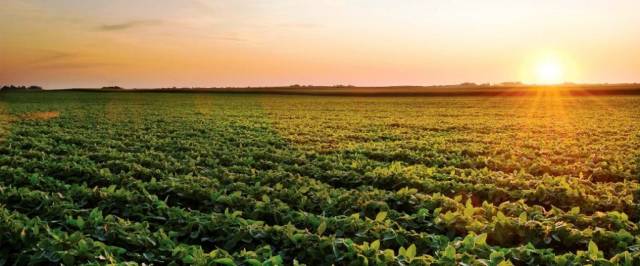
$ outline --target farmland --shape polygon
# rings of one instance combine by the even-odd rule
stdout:
[[[0,264],[111,263],[222,265],[338,264],[371,265],[506,265],[539,264],[554,265],[639,265],[640,257],[640,96],[572,96],[548,90],[521,97],[386,97],[197,93],[85,92],[0,93]]]

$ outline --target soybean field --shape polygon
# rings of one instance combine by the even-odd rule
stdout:
[[[547,91],[525,96],[370,97],[213,93],[105,92],[62,92],[0,93],[0,265],[98,265],[470,265],[640,265],[640,96],[573,96]]]

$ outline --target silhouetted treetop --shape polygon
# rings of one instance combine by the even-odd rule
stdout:
[[[102,87],[101,89],[106,90],[122,90],[125,88],[118,86],[104,86],[106,87]]]
[[[26,87],[28,86],[19,86],[10,85],[6,86],[2,86],[4,87],[0,88],[0,91],[39,91],[43,90],[43,88],[39,86],[35,86],[33,85]]]

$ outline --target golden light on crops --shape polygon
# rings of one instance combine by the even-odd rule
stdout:
[[[535,82],[538,84],[550,85],[551,84],[559,84],[565,81],[565,67],[563,63],[558,58],[554,57],[547,57],[539,60],[535,67]]]

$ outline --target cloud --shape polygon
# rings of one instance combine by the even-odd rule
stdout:
[[[81,69],[85,68],[108,67],[117,65],[117,64],[101,62],[91,62],[87,56],[71,52],[52,50],[41,50],[41,56],[31,60],[29,66],[33,69]]]
[[[248,41],[247,39],[230,36],[212,36],[212,39],[216,40],[227,41],[232,41],[243,42]]]
[[[59,70],[66,69],[80,69],[106,67],[118,66],[121,64],[103,63],[80,62],[56,62],[54,63],[45,64],[41,65],[38,65],[33,68],[38,69],[55,69]]]
[[[306,29],[317,28],[321,27],[321,25],[313,23],[280,23],[282,24],[278,24],[278,26],[288,28],[302,28]]]
[[[46,63],[62,61],[71,59],[77,56],[75,54],[67,52],[59,51],[46,50],[44,55],[34,59],[34,60],[30,61],[31,64],[46,64]]]
[[[194,11],[198,11],[204,13],[210,13],[216,11],[211,5],[209,2],[200,0],[194,0],[190,1],[184,1],[185,4],[191,7]]]
[[[97,27],[97,30],[102,31],[116,31],[125,30],[136,27],[145,26],[150,26],[157,25],[162,23],[162,21],[158,20],[131,20],[133,21],[122,22],[124,23],[110,24],[104,24]]]

